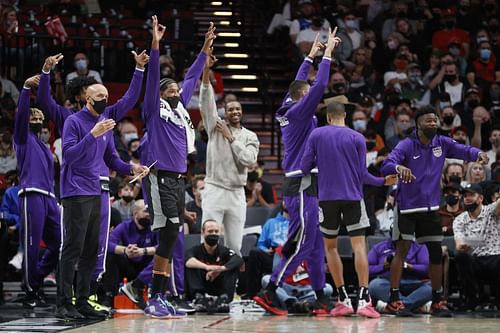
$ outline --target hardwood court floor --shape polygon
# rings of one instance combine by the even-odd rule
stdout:
[[[277,317],[258,314],[204,315],[194,315],[184,319],[168,320],[148,319],[142,315],[131,314],[127,315],[119,315],[112,319],[65,332],[96,333],[113,333],[117,332],[130,333],[140,332],[149,333],[189,333],[193,332],[208,333],[227,332],[296,333],[371,333],[375,332],[398,333],[448,332],[452,333],[487,332],[500,332],[500,318],[489,318],[476,316],[457,316],[453,318],[433,318],[429,316],[422,316],[411,318],[398,318],[387,316],[377,319],[366,319],[358,317],[343,318],[317,317]]]

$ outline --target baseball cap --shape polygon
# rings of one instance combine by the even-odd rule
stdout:
[[[483,195],[483,190],[481,186],[478,184],[468,184],[463,188],[463,192],[476,193]]]
[[[473,86],[466,90],[465,95],[466,96],[467,96],[474,93],[475,94],[480,95],[480,92],[478,87],[477,86]]]

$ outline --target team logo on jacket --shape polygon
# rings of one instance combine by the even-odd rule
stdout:
[[[288,121],[287,117],[282,116],[280,117],[276,117],[276,118],[278,121],[281,127],[287,126],[289,123],[289,119]]]
[[[434,156],[438,158],[442,156],[442,150],[440,146],[438,147],[434,147],[432,150]]]
[[[324,220],[324,216],[323,211],[321,207],[319,207],[319,218],[318,218],[320,223],[322,223]]]

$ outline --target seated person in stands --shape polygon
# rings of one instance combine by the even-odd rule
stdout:
[[[192,191],[194,198],[194,200],[188,202],[185,208],[189,215],[185,218],[184,229],[184,234],[200,234],[201,232],[202,211],[201,204],[201,191],[203,191],[205,184],[204,180],[205,176],[203,175],[195,175],[192,181]]]
[[[461,203],[461,195],[462,189],[459,183],[451,182],[444,186],[443,191],[444,198],[445,200],[445,204],[439,211],[443,233],[443,235],[448,236],[453,236],[453,222],[456,217],[461,214],[464,210]]]
[[[333,306],[333,304],[329,304],[327,309],[320,307],[316,300],[316,293],[311,286],[307,268],[307,261],[303,261],[297,268],[293,274],[284,279],[284,281],[281,286],[276,289],[276,293],[280,303],[280,307],[289,311],[289,313],[307,313],[317,315],[327,315]],[[273,269],[280,261],[282,247],[277,247],[274,255],[273,264]],[[326,282],[323,292],[325,298],[330,298],[333,293],[333,289],[331,285]],[[263,276],[261,282],[262,288],[266,288],[270,281],[270,274]]]
[[[77,77],[90,77],[94,78],[97,82],[102,84],[102,80],[100,75],[97,71],[91,70],[88,67],[89,63],[89,59],[88,59],[86,54],[79,52],[74,57],[74,66],[76,70],[70,73],[66,77],[66,85],[73,79]]]
[[[287,239],[289,219],[288,210],[284,207],[284,203],[282,203],[282,210],[273,218],[268,219],[263,226],[262,231],[257,242],[257,247],[251,250],[245,266],[247,285],[245,298],[252,299],[257,293],[261,289],[261,285],[260,281],[263,275],[272,273],[274,252],[276,248],[283,245]]]
[[[245,188],[245,192],[247,204],[247,207],[261,206],[262,207],[273,208],[277,205],[277,200],[275,190],[271,184],[262,180],[263,171],[260,167],[258,163],[256,163],[248,168],[248,173],[247,182]]]
[[[404,270],[400,285],[400,299],[404,303],[405,307],[411,311],[419,311],[425,313],[429,313],[432,297],[432,289],[430,281],[427,277],[429,264],[428,251],[425,245],[419,245],[413,240],[404,264]],[[369,292],[373,299],[378,301],[376,303],[376,308],[379,312],[390,314],[395,312],[388,303],[390,296],[390,265],[395,253],[395,242],[390,238],[375,245],[368,253],[369,270],[370,278],[373,278],[369,284]]]
[[[125,276],[130,282],[121,287],[120,291],[128,297],[133,302],[143,309],[145,305],[143,294],[144,287],[148,285],[152,280],[153,257],[156,251],[158,244],[158,235],[152,232],[150,227],[151,221],[147,207],[142,199],[134,202],[133,211],[133,215],[132,219],[120,223],[111,233],[109,239],[108,251],[106,261],[106,271],[101,282],[106,293],[105,302],[107,306],[112,306],[112,297],[116,295],[120,283]]]
[[[393,185],[389,190],[387,194],[386,201],[384,205],[384,208],[376,212],[376,217],[379,223],[378,232],[386,237],[390,237],[390,233],[393,226],[394,216],[395,196],[397,188],[397,185]]]
[[[119,199],[113,202],[112,207],[118,210],[120,214],[122,221],[130,219],[132,217],[132,213],[135,197],[134,193],[135,185],[130,183],[124,179],[120,184],[118,189],[118,193]]]
[[[500,198],[488,205],[483,205],[484,198],[482,187],[478,184],[469,184],[463,189],[464,204],[465,212],[457,216],[454,221],[453,228],[456,245],[456,253],[455,260],[459,274],[459,278],[463,286],[466,299],[466,306],[470,309],[474,309],[480,302],[476,295],[485,280],[491,282],[496,288],[496,301],[498,306],[500,306],[500,213]]]
[[[206,303],[205,293],[214,296],[218,296],[217,309],[225,309],[219,312],[229,312],[228,304],[232,301],[235,289],[240,266],[243,264],[243,259],[233,251],[219,243],[220,225],[214,220],[206,220],[202,226],[202,234],[204,242],[189,249],[186,254],[186,266],[185,275],[188,297],[195,299],[195,308],[200,312],[208,310],[198,306],[200,305],[204,306]]]

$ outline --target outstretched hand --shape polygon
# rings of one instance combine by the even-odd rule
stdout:
[[[205,35],[205,40],[202,49],[202,51],[208,54],[211,47],[212,47],[213,43],[213,42],[216,37],[215,31],[216,29],[213,22],[210,22],[210,25]]]
[[[408,168],[401,165],[398,165],[397,169],[396,167],[396,170],[400,179],[402,179],[403,183],[410,183],[414,180],[416,180],[416,178],[412,173],[411,169]]]
[[[391,186],[396,184],[398,180],[398,175],[396,174],[392,175],[389,175],[385,176],[384,181],[384,186]]]
[[[338,28],[339,27],[335,27],[333,31],[329,28],[328,40],[326,45],[325,52],[325,56],[331,57],[331,55],[334,49],[342,42],[341,38],[337,37],[336,35]]]
[[[153,39],[152,43],[154,48],[159,48],[159,42],[163,37],[166,31],[166,27],[158,23],[157,15],[153,15],[152,18],[153,23],[152,24],[152,33]]]
[[[315,39],[313,43],[310,51],[308,55],[309,58],[314,59],[319,52],[324,49],[325,49],[325,45],[319,41],[319,33],[317,33]]]
[[[40,75],[36,75],[27,79],[24,83],[24,87],[30,88],[34,88],[38,87],[40,80]]]
[[[144,50],[139,54],[137,54],[133,49],[131,52],[133,55],[136,63],[136,67],[142,69],[144,69],[146,64],[149,62],[149,56],[147,55],[145,50]]]
[[[58,64],[64,57],[62,54],[62,53],[55,54],[57,55],[47,57],[44,63],[43,67],[43,71],[46,72],[46,73],[51,71],[52,67]]]
[[[487,165],[489,162],[489,158],[487,154],[488,153],[482,152],[478,155],[477,163],[479,163],[483,165]]]

